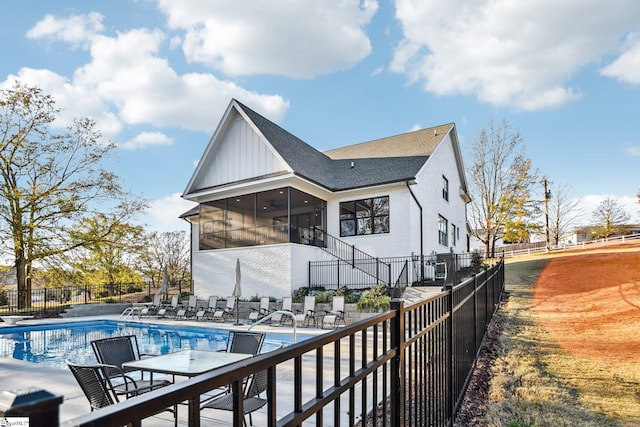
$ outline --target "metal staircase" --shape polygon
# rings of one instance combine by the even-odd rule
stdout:
[[[377,283],[391,284],[391,265],[358,249],[353,245],[347,243],[319,229],[312,229],[311,232],[314,237],[313,244],[328,253],[339,261],[362,273],[370,277]]]

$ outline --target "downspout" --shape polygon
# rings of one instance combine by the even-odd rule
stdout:
[[[423,241],[423,211],[422,207],[410,186],[410,181],[405,181],[406,185],[411,195],[414,200],[420,211],[420,261],[421,281],[425,280],[424,279],[424,264]],[[415,183],[415,181],[412,182]]]

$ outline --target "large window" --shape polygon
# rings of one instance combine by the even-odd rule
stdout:
[[[389,196],[380,197],[357,200],[340,203],[340,236],[345,237],[359,235],[390,233],[389,220]]]
[[[289,242],[321,245],[325,230],[325,201],[298,190],[288,187],[278,189],[241,195],[200,204],[200,250],[283,243]]]
[[[438,238],[439,244],[444,246],[448,246],[448,223],[447,219],[439,215],[438,220]]]

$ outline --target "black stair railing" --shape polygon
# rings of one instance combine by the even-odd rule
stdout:
[[[301,229],[300,234],[310,236],[306,243],[320,247],[332,256],[358,270],[375,279],[377,283],[391,284],[391,265],[358,249],[354,246],[327,233],[323,229],[314,228],[310,229]]]

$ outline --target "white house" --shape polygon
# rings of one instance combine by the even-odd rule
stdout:
[[[433,253],[468,251],[469,239],[465,206],[470,200],[456,131],[453,123],[322,152],[317,150],[236,100],[232,99],[181,197],[199,204],[181,216],[191,222],[193,291],[199,295],[230,295],[233,289],[236,259],[240,259],[243,296],[264,295],[279,297],[309,284],[310,261],[329,261],[342,256],[340,247],[355,248],[376,258],[425,255]]]

